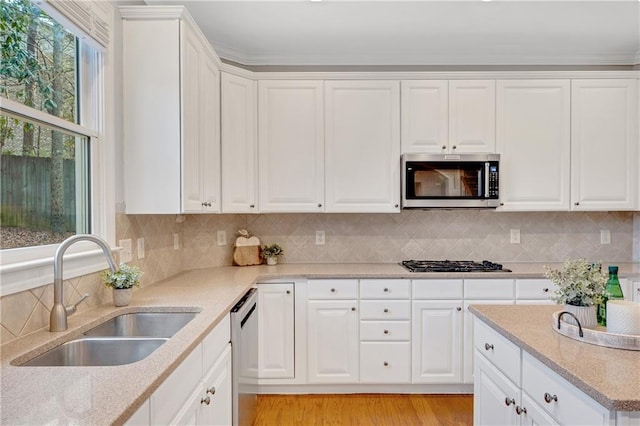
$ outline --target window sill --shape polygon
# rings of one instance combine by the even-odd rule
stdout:
[[[3,265],[0,268],[0,275],[2,283],[1,288],[1,295],[5,296],[53,283],[53,261],[54,257],[50,256],[37,259]],[[97,272],[109,268],[103,253],[100,249],[95,249],[64,255],[63,279],[68,279]],[[121,248],[116,248],[112,251],[117,252]]]

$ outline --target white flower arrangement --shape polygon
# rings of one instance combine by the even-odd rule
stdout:
[[[601,303],[608,278],[607,274],[601,271],[601,263],[590,263],[583,259],[579,259],[574,261],[570,260],[565,261],[561,270],[552,270],[549,266],[545,265],[545,276],[551,280],[557,287],[551,299],[558,304],[562,304],[578,306],[592,306]]]
[[[138,267],[120,263],[119,268],[116,272],[114,272],[108,269],[102,273],[102,279],[106,287],[110,287],[116,289],[127,289],[139,285],[139,281],[143,273]]]

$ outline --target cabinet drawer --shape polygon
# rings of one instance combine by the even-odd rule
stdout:
[[[214,328],[203,340],[202,344],[203,352],[203,370],[206,371],[211,367],[230,342],[230,316],[228,313]]]
[[[411,338],[411,329],[409,321],[360,321],[360,337],[361,341],[409,341]]]
[[[462,299],[463,295],[463,280],[451,279],[414,279],[412,282],[412,293],[414,299]]]
[[[471,279],[469,280],[464,280],[464,299],[514,299],[514,280],[510,279]]]
[[[608,424],[609,412],[603,407],[580,390],[526,352],[524,352],[522,367],[522,389],[546,412],[556,421],[560,424],[583,425],[599,425]]]
[[[490,361],[495,366],[505,374],[512,382],[518,386],[520,385],[521,358],[521,349],[479,319],[474,318],[474,347]]]
[[[308,280],[308,299],[354,299],[358,297],[358,280],[354,279],[352,280]]]
[[[360,382],[365,383],[410,383],[410,342],[397,342],[390,343],[386,342],[362,342],[360,345]]]
[[[410,280],[396,279],[362,279],[360,282],[360,297],[363,299],[410,299]]]
[[[410,319],[410,300],[362,300],[360,303],[360,319],[369,320],[380,319],[378,320],[405,319]]]
[[[553,293],[555,289],[555,285],[550,280],[544,279],[518,279],[516,282],[516,299],[543,300],[549,298]]]

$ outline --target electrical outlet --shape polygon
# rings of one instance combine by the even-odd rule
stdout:
[[[132,239],[126,239],[124,240],[119,240],[118,244],[121,249],[119,253],[119,261],[122,263],[126,263],[132,260]]]
[[[223,246],[227,244],[226,233],[226,231],[224,230],[218,230],[217,233],[217,245],[219,246]]]
[[[606,245],[610,244],[611,242],[611,237],[610,230],[606,229],[602,229],[604,230],[601,230],[600,241],[601,239],[601,244]]]
[[[323,230],[317,230],[316,233],[316,239],[315,244],[318,245],[324,245],[325,243],[325,231]]]
[[[174,250],[179,250],[180,246],[179,234],[175,233],[173,236]]]
[[[145,245],[144,238],[138,238],[137,241],[137,255],[138,259],[143,259],[145,256]]]
[[[510,243],[513,244],[520,244],[521,241],[520,236],[520,229],[511,229],[510,232]]]

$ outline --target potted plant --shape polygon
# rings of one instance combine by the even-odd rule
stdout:
[[[268,245],[262,246],[262,250],[260,255],[264,260],[265,258],[268,265],[276,265],[278,256],[284,255],[283,249],[277,244]]]
[[[569,312],[576,316],[582,327],[587,328],[595,328],[597,323],[596,306],[601,303],[608,277],[601,269],[601,263],[590,263],[583,259],[567,260],[560,270],[553,270],[545,264],[546,271],[545,276],[556,285],[556,289],[551,299],[558,304],[564,304],[564,310]],[[566,322],[577,325],[573,318],[565,316]]]
[[[139,286],[139,281],[143,273],[138,267],[120,263],[118,270],[114,272],[110,270],[107,270],[102,273],[102,279],[106,287],[109,287],[113,289],[113,299],[115,306],[126,306],[130,303],[132,295],[132,288],[135,286]]]

